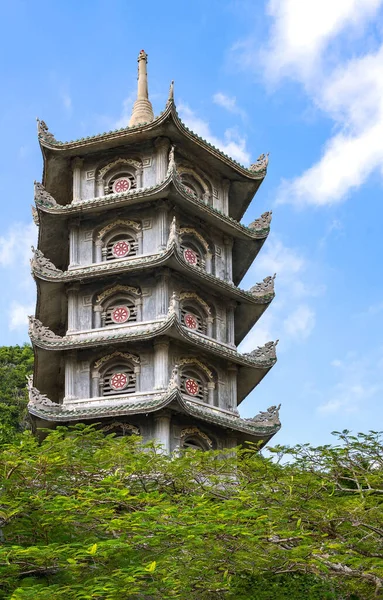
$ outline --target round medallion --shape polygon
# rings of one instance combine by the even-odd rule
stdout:
[[[187,247],[184,251],[184,259],[190,264],[194,266],[197,265],[197,255],[192,249],[188,248]]]
[[[130,311],[128,307],[126,306],[116,306],[118,307],[114,308],[111,314],[111,318],[114,323],[124,323],[129,320],[130,315]]]
[[[131,182],[129,178],[125,177],[121,177],[121,178],[116,179],[113,184],[112,189],[113,193],[121,193],[129,191],[129,190],[131,186]]]
[[[187,327],[191,329],[196,329],[198,328],[198,324],[197,320],[193,314],[187,313],[184,317],[184,322],[186,326]]]
[[[119,258],[124,257],[128,255],[130,251],[130,243],[125,240],[121,240],[112,245],[112,253],[115,257]]]
[[[189,394],[194,396],[194,395],[198,394],[199,390],[199,386],[197,382],[192,378],[188,378],[185,382],[185,387],[188,393]]]
[[[111,377],[110,382],[110,386],[115,390],[121,390],[125,388],[127,386],[128,382],[128,377],[125,373],[121,373],[117,372]]]

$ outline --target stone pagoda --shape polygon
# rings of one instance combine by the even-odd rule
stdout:
[[[180,447],[227,448],[248,442],[264,444],[280,429],[278,407],[273,406],[251,419],[240,418],[237,407],[277,362],[274,341],[243,355],[236,348],[274,298],[274,277],[268,277],[247,291],[237,287],[268,237],[272,213],[265,213],[247,227],[239,222],[266,175],[268,159],[264,154],[247,169],[189,130],[178,117],[171,85],[165,110],[155,119],[148,94],[146,53],[142,50],[138,57],[138,92],[128,127],[69,142],[58,142],[43,121],[38,121],[38,136],[44,160],[43,183],[35,183],[34,221],[39,225],[38,249],[33,250],[32,270],[37,286],[36,317],[30,317],[30,333],[35,355],[34,375],[29,379],[29,410],[36,430],[79,422],[95,423],[106,432],[142,434],[144,440],[157,440],[168,453]]]

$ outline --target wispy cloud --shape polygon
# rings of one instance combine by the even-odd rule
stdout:
[[[213,102],[219,106],[234,114],[237,114],[243,118],[246,118],[246,113],[242,108],[238,106],[237,101],[235,96],[230,96],[225,94],[221,92],[217,92],[217,93],[213,95]]]
[[[13,224],[4,236],[0,236],[0,267],[6,268],[21,264],[25,266],[28,265],[31,254],[31,245],[36,243],[37,236],[36,227],[33,222],[26,224]]]
[[[276,84],[288,76],[300,83],[315,107],[334,121],[336,133],[330,136],[323,148],[321,158],[300,175],[281,184],[277,200],[282,203],[291,203],[297,206],[321,206],[334,204],[345,200],[351,191],[361,186],[375,170],[383,171],[383,71],[381,67],[383,59],[383,43],[375,50],[360,52],[358,57],[353,46],[351,57],[349,49],[350,35],[355,39],[362,38],[369,23],[377,14],[383,4],[383,0],[341,0],[334,2],[327,0],[314,0],[304,3],[299,0],[269,0],[267,7],[271,20],[268,41],[260,53],[249,38],[237,46],[235,51],[241,53],[241,62],[245,67],[262,68],[267,83]],[[370,48],[371,44],[366,42],[363,48]]]
[[[9,329],[14,330],[24,328],[28,323],[28,315],[34,314],[35,309],[34,304],[35,303],[23,304],[16,301],[12,303],[11,308],[9,312]]]
[[[131,115],[133,104],[136,98],[136,93],[133,89],[129,94],[124,100],[122,104],[122,108],[120,116],[113,124],[113,128],[119,129],[127,126],[129,122]]]
[[[246,147],[246,138],[240,135],[237,130],[233,128],[225,130],[223,139],[216,137],[211,131],[209,123],[196,115],[196,113],[187,105],[182,103],[177,107],[182,119],[190,129],[227,154],[236,160],[246,165],[250,163],[250,155]]]

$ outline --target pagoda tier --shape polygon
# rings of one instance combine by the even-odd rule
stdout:
[[[133,107],[131,127],[76,142],[57,143],[43,122],[39,122],[39,138],[44,158],[43,184],[35,184],[34,220],[39,226],[39,240],[30,265],[38,287],[36,316],[30,318],[30,335],[35,353],[35,372],[29,384],[29,409],[36,427],[83,421],[100,422],[105,431],[139,433],[146,439],[158,439],[169,452],[181,445],[205,448],[229,447],[248,441],[266,443],[280,427],[277,407],[273,406],[250,421],[239,418],[237,407],[277,361],[274,341],[243,355],[236,348],[274,298],[274,275],[246,291],[236,287],[265,242],[270,229],[271,213],[265,213],[247,228],[238,222],[265,175],[268,159],[264,155],[247,170],[187,130],[178,117],[171,92],[165,112],[154,120],[147,92],[146,53],[139,53],[138,98]],[[150,122],[141,126],[139,122],[144,113]]]

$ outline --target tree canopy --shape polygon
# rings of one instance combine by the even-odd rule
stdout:
[[[166,456],[153,444],[143,445],[139,438],[106,436],[94,427],[79,425],[69,429],[61,427],[50,433],[40,445],[30,432],[17,435],[11,444],[3,445],[0,456],[0,522],[2,541],[0,548],[0,597],[16,600],[75,599],[117,600],[132,599],[244,600],[273,598],[341,599],[382,597],[383,571],[383,517],[381,504],[383,499],[383,443],[380,433],[352,436],[347,432],[339,433],[337,445],[314,448],[308,445],[286,448],[276,447],[268,458],[251,449],[221,452],[188,450],[177,456]]]
[[[27,403],[26,376],[32,372],[33,366],[33,351],[30,345],[25,344],[24,346],[4,346],[0,347],[0,444],[10,441],[13,437],[15,433],[20,431],[26,427],[26,407]]]

